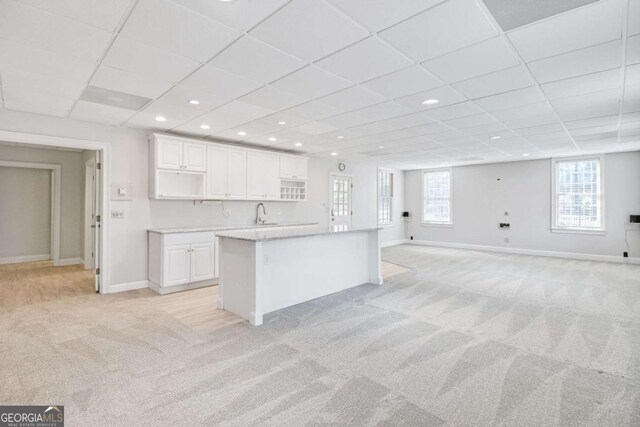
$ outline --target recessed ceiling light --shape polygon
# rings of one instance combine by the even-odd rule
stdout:
[[[301,147],[303,144],[300,142],[296,142],[294,145],[297,147]]]
[[[239,131],[238,133],[237,131],[237,135],[241,136],[245,136],[246,134],[247,133],[243,131]]]
[[[193,99],[188,102],[193,105],[197,105],[201,103],[197,100]]]
[[[286,122],[284,121],[279,121],[278,124],[281,125],[286,125]]]
[[[274,137],[269,137],[268,140],[272,142],[275,142],[277,139]]]
[[[523,153],[522,155],[523,157],[527,157],[530,156],[530,153]]]
[[[501,136],[499,136],[495,135],[497,136],[492,136],[488,139],[492,140],[496,140],[501,139]]]
[[[337,152],[333,152],[332,151],[331,156],[337,156],[338,153]]]
[[[438,99],[435,99],[431,98],[423,101],[422,102],[423,105],[434,105],[440,102]]]
[[[156,121],[161,122],[165,122],[167,120],[166,117],[162,116],[156,116],[155,119]]]
[[[377,147],[380,149],[383,149],[384,147],[385,146],[381,145]]]
[[[202,124],[200,127],[201,129],[206,130],[210,129],[210,126],[206,124]]]
[[[340,135],[336,137],[338,138],[336,139],[342,139],[345,137],[341,135]]]

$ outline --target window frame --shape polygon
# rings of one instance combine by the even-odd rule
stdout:
[[[395,219],[395,208],[394,204],[395,200],[395,170],[389,168],[379,167],[377,173],[377,225],[383,227],[394,226],[396,222]],[[390,210],[390,222],[381,222],[380,213],[381,190],[380,183],[380,172],[386,172],[391,174],[391,196],[389,197],[391,201]]]
[[[454,202],[453,191],[453,168],[436,168],[432,169],[425,169],[421,170],[421,213],[420,220],[422,226],[433,227],[453,227],[454,223],[454,211],[453,206]],[[442,172],[444,171],[449,172],[449,222],[441,222],[425,221],[425,201],[426,196],[425,191],[425,175],[429,173],[438,172]]]
[[[551,158],[551,224],[550,231],[556,233],[583,234],[590,234],[601,235],[606,234],[606,224],[605,220],[606,206],[605,175],[605,156],[603,154],[587,155],[567,157]],[[600,172],[600,220],[601,226],[598,228],[587,228],[560,226],[558,225],[557,187],[557,168],[559,163],[584,161],[585,160],[598,160]]]

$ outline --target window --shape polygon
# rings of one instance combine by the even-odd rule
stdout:
[[[378,169],[378,222],[380,225],[391,224],[393,223],[393,171],[382,169]]]
[[[423,203],[422,222],[426,224],[433,224],[452,225],[451,194],[451,169],[446,170],[441,170],[423,171]]]
[[[554,185],[553,202],[553,229],[564,230],[603,231],[604,226],[603,215],[602,174],[603,162],[601,157],[553,160],[554,169],[553,176]]]

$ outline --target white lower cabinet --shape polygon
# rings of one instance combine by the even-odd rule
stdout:
[[[148,275],[150,288],[161,294],[195,288],[214,284],[217,276],[215,253],[215,233],[207,232],[165,234],[149,232],[149,268]]]

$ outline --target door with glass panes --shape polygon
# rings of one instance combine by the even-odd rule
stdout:
[[[353,184],[352,177],[347,175],[331,174],[330,177],[330,225],[338,229],[345,229],[351,226],[353,212],[352,207],[352,200]]]

